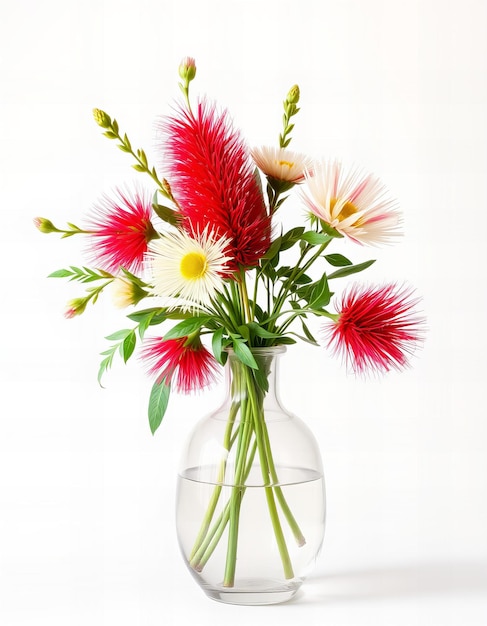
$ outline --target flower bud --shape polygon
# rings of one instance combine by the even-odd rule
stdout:
[[[33,219],[34,224],[39,231],[43,233],[47,233],[58,232],[58,230],[50,220],[46,218],[41,217],[37,217]]]
[[[300,96],[300,90],[298,85],[294,85],[289,91],[286,100],[287,103],[293,104],[297,104],[299,100]]]
[[[196,70],[195,59],[191,57],[185,57],[181,62],[179,66],[179,75],[187,84],[195,78],[196,74]]]
[[[123,278],[117,277],[113,282],[112,295],[113,301],[116,307],[123,308],[136,304],[147,295],[147,292],[138,285],[130,281]]]
[[[94,110],[93,108],[93,115],[95,120],[97,124],[103,128],[109,128],[111,125],[111,119],[109,115],[103,111],[99,109],[95,108]]]
[[[65,310],[64,315],[65,319],[71,319],[78,315],[81,315],[84,311],[86,307],[87,302],[87,298],[76,298],[69,301]]]

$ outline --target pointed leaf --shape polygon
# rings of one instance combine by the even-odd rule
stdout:
[[[135,348],[136,342],[136,335],[134,329],[125,339],[122,344],[123,348],[122,353],[123,351],[123,357],[125,364],[132,354]]]
[[[199,316],[186,319],[177,324],[164,335],[164,339],[174,339],[190,335],[200,329],[213,318],[210,316]]]
[[[301,235],[301,240],[311,244],[312,245],[322,245],[329,242],[331,238],[328,234],[320,233],[313,231],[307,231]]]
[[[152,388],[149,400],[148,415],[150,428],[153,435],[161,423],[168,406],[171,388],[164,380],[159,383],[155,383]]]
[[[224,330],[222,326],[213,333],[212,340],[212,350],[214,355],[216,359],[219,363],[223,364],[222,353],[222,339]]]
[[[349,259],[342,255],[337,253],[333,254],[325,255],[325,259],[333,266],[339,267],[352,265],[352,263]]]
[[[371,266],[376,260],[371,260],[355,265],[353,265],[342,268],[334,272],[328,276],[328,279],[344,277],[364,270]]]
[[[234,335],[232,335],[233,341],[233,347],[235,354],[240,361],[244,364],[253,369],[258,369],[258,366],[252,353],[249,347],[240,339],[239,339]]]

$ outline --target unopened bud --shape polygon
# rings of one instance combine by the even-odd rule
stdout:
[[[117,277],[113,283],[112,295],[115,306],[119,308],[124,308],[136,304],[146,296],[148,295],[147,292],[138,285],[130,281],[123,278]]]
[[[87,300],[86,298],[76,298],[69,301],[65,310],[64,314],[65,318],[70,319],[82,314],[86,308]]]
[[[35,226],[39,231],[43,233],[47,233],[58,232],[58,230],[50,220],[46,218],[40,217],[36,217],[33,221]]]
[[[298,85],[294,85],[289,91],[286,100],[287,103],[293,104],[297,104],[299,100],[300,96],[300,90]]]
[[[95,108],[94,110],[93,108],[93,115],[95,120],[97,124],[103,128],[109,128],[111,125],[111,119],[109,115],[103,111],[99,109]]]
[[[195,78],[196,74],[196,70],[195,59],[191,57],[185,57],[181,62],[179,66],[179,75],[187,84]]]

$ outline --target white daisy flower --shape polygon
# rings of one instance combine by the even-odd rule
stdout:
[[[169,299],[176,299],[174,305],[185,310],[210,306],[212,299],[220,289],[225,275],[228,271],[226,264],[230,259],[224,252],[228,244],[225,238],[216,239],[205,230],[202,234],[191,236],[180,230],[162,235],[160,239],[152,240],[149,246],[148,260],[152,270],[153,288],[154,295]]]

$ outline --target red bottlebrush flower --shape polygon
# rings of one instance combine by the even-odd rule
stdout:
[[[173,194],[185,219],[184,226],[188,233],[203,232],[205,228],[219,236],[227,238],[230,242],[226,253],[233,258],[232,271],[240,266],[254,267],[270,245],[271,223],[248,151],[238,132],[232,126],[226,113],[218,114],[214,106],[199,102],[196,114],[182,109],[176,116],[163,120],[161,127],[164,138],[163,148],[168,169],[168,176]]]
[[[109,272],[116,273],[121,266],[132,272],[140,270],[149,241],[157,234],[151,222],[152,203],[150,199],[137,190],[131,197],[127,192],[116,190],[116,198],[111,198],[104,196],[95,208],[95,213],[90,223],[91,247],[95,262],[102,268]]]
[[[149,373],[157,376],[157,383],[164,381],[168,384],[172,384],[176,391],[187,393],[205,388],[215,381],[218,369],[218,363],[211,353],[203,346],[199,338],[188,341],[188,336],[176,339],[152,338],[146,340],[141,356],[147,363]]]
[[[333,348],[335,353],[340,353],[356,373],[362,374],[369,370],[379,373],[384,373],[392,369],[400,369],[408,365],[408,356],[412,354],[417,344],[423,339],[424,319],[416,314],[412,309],[418,302],[410,288],[399,288],[395,285],[376,287],[360,287],[355,285],[343,296],[337,321],[329,323],[325,329],[328,339],[328,346]]]

